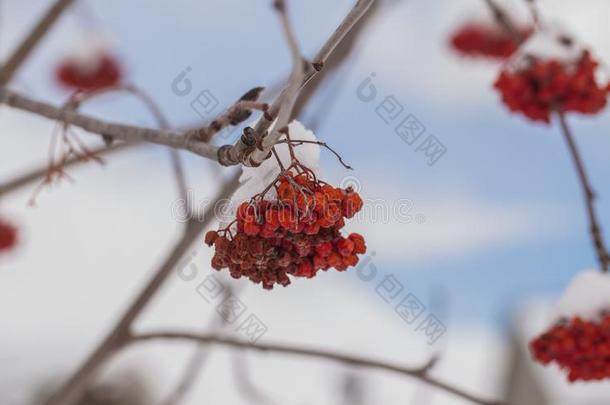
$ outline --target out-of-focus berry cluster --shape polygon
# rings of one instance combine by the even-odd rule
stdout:
[[[0,219],[0,254],[7,251],[12,250],[15,246],[17,242],[17,230],[14,226],[2,219]]]
[[[593,114],[599,111],[606,105],[608,93],[610,89],[608,84],[599,84],[596,78],[596,71],[598,64],[592,57],[588,51],[584,50],[579,59],[573,62],[568,62],[551,59],[547,60],[528,55],[525,65],[514,69],[508,67],[502,70],[495,83],[495,88],[500,91],[503,101],[511,111],[521,113],[532,120],[549,123],[551,114],[555,110],[579,112],[585,114]]]
[[[568,378],[571,382],[579,380],[588,381],[610,378],[610,313],[606,312],[601,315],[597,321],[584,320],[579,317],[574,317],[568,320],[563,320],[557,323],[550,329],[530,342],[530,349],[535,359],[545,365],[555,362],[568,373]]]

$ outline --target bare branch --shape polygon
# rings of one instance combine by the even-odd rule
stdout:
[[[277,353],[316,358],[338,362],[348,365],[383,370],[415,378],[422,382],[480,405],[502,405],[502,402],[488,400],[481,398],[429,376],[428,371],[433,363],[429,361],[421,367],[404,367],[404,366],[353,355],[343,354],[321,349],[305,348],[282,344],[275,344],[251,343],[233,338],[210,334],[203,335],[186,332],[161,331],[133,336],[130,342],[139,342],[159,340],[183,340],[203,344],[213,344],[254,351]]]
[[[202,141],[209,142],[213,136],[227,126],[234,126],[239,124],[247,119],[251,116],[253,110],[258,110],[266,112],[268,108],[268,104],[257,100],[263,89],[262,87],[258,87],[249,91],[245,94],[225,112],[205,126],[194,129],[188,132],[194,137]]]
[[[24,40],[17,48],[0,69],[0,87],[2,87],[9,83],[9,82],[37,45],[64,12],[75,0],[57,0],[43,16]]]
[[[563,135],[570,152],[571,157],[577,172],[579,181],[582,189],[589,222],[590,231],[593,247],[596,252],[601,271],[607,272],[610,262],[610,256],[604,242],[595,207],[595,200],[596,196],[594,192],[587,174],[581,157],[563,112],[558,110],[557,112]]]
[[[307,85],[303,86],[293,112],[293,117],[298,117],[307,103],[325,80],[332,74],[338,70],[352,56],[355,46],[359,39],[367,29],[382,7],[379,2],[374,2],[370,7],[366,13],[357,21],[333,52],[326,60],[323,65],[324,69],[310,79]],[[395,0],[390,3],[384,3],[386,8],[385,13],[390,12],[392,6],[402,3],[400,0]],[[329,97],[324,97],[324,103],[332,103],[339,92],[331,92]],[[326,111],[323,107],[319,107],[318,111]]]
[[[144,91],[132,85],[120,85],[107,88],[85,92],[80,91],[74,94],[66,104],[65,109],[69,109],[75,111],[85,102],[110,92],[120,91],[124,91],[138,98],[147,108],[155,118],[160,128],[167,129],[169,125],[166,118],[154,100]],[[43,168],[35,169],[27,173],[0,185],[0,196],[5,195],[22,187],[38,179],[49,175],[50,168],[46,166]],[[176,179],[181,196],[186,196],[187,190],[186,182],[180,158],[176,150],[172,149],[170,151],[172,162],[172,166],[176,176]],[[125,149],[129,147],[137,145],[136,143],[126,143],[114,144],[111,141],[109,145],[88,151],[88,156],[92,156],[97,157]],[[63,169],[70,166],[87,162],[91,160],[83,156],[76,155],[60,163]],[[69,124],[63,122],[64,130],[68,130]]]
[[[39,115],[49,119],[66,123],[82,129],[88,132],[128,142],[148,142],[178,149],[186,150],[206,158],[217,160],[217,148],[204,142],[194,139],[183,132],[153,129],[109,122],[76,112],[63,109],[4,88],[0,90],[0,103],[18,109]]]
[[[508,15],[494,0],[484,0],[489,8],[498,24],[508,33],[514,42],[518,45],[525,39],[510,17]]]
[[[375,0],[358,0],[354,6],[339,26],[318,52],[312,65],[303,72],[301,83],[295,92],[292,74],[288,85],[272,103],[267,112],[257,123],[252,134],[244,136],[234,145],[225,145],[219,149],[220,164],[228,165],[243,164],[247,166],[256,166],[271,155],[271,149],[279,138],[278,133],[273,137],[266,135],[269,129],[278,116],[281,108],[286,101],[291,99],[288,95],[297,97],[301,89],[324,67],[324,63],[351,29],[366,13]],[[256,149],[257,138],[263,138],[262,150]],[[277,130],[282,126],[276,125]]]
[[[239,175],[237,174],[223,185],[211,207],[201,221],[190,221],[185,227],[182,235],[153,277],[138,295],[109,334],[82,365],[60,389],[57,393],[48,400],[44,405],[62,405],[69,404],[78,397],[101,365],[113,354],[127,343],[130,338],[132,325],[144,309],[148,305],[171,274],[184,254],[199,237],[203,230],[214,218],[214,208],[221,199],[225,198],[235,190],[239,184]]]
[[[177,385],[162,403],[162,405],[179,405],[196,381],[211,351],[211,347],[201,344],[196,349],[194,354],[190,359]],[[226,319],[222,317],[218,311],[215,311],[205,330],[214,330],[219,327],[224,328],[227,324]],[[233,294],[233,288],[229,285],[224,285],[221,301],[222,302]]]

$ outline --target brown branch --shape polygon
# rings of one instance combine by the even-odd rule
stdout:
[[[277,118],[283,104],[287,99],[286,95],[294,91],[293,82],[289,81],[288,85],[271,104],[267,113],[259,120],[254,128],[254,134],[263,140],[262,151],[255,148],[256,140],[249,136],[244,136],[234,145],[225,145],[219,149],[220,164],[230,165],[241,164],[248,166],[256,166],[271,155],[270,150],[279,138],[279,134],[275,132],[277,138],[268,136],[267,132]],[[350,30],[366,13],[375,0],[358,0],[339,26],[321,48],[316,55],[312,64],[307,66],[296,94],[316,75],[318,71],[322,70],[326,61]],[[281,129],[280,125],[275,128]]]
[[[564,138],[569,149],[572,160],[576,169],[583,194],[589,222],[590,231],[593,247],[596,252],[601,271],[607,272],[610,261],[610,256],[604,242],[602,233],[595,207],[595,200],[596,196],[591,185],[578,149],[575,142],[571,131],[566,121],[565,114],[561,111],[557,111],[557,113]]]
[[[239,100],[234,104],[224,113],[205,126],[190,130],[188,133],[197,139],[202,141],[209,142],[213,136],[226,127],[238,125],[250,116],[252,110],[258,110],[266,112],[268,108],[268,104],[254,100]]]
[[[4,87],[13,77],[17,71],[25,61],[40,41],[48,32],[67,8],[75,1],[73,0],[57,0],[47,11],[34,27],[32,30],[0,69],[0,87]]]
[[[131,343],[159,340],[180,340],[189,341],[201,344],[212,344],[254,351],[267,352],[317,358],[342,363],[348,365],[383,370],[414,378],[422,382],[477,404],[486,405],[501,405],[501,402],[488,400],[481,398],[429,376],[429,371],[434,362],[429,361],[420,367],[409,367],[353,355],[343,354],[327,350],[298,347],[285,344],[275,344],[251,343],[238,339],[211,334],[202,335],[188,332],[166,332],[162,331],[132,336]]]
[[[493,0],[484,0],[489,8],[498,24],[508,33],[514,42],[518,45],[522,43],[525,38],[523,36],[515,24],[505,11]]]
[[[132,85],[120,85],[112,87],[86,92],[78,92],[73,95],[67,103],[65,108],[75,111],[85,102],[105,94],[118,91],[124,91],[138,98],[149,110],[156,120],[159,127],[163,129],[168,129],[169,125],[167,120],[155,101],[144,91]],[[48,176],[49,172],[49,166],[45,166],[30,171],[0,185],[0,196],[4,195],[17,190],[25,186],[42,177]],[[183,166],[179,156],[175,149],[170,150],[173,169],[181,196],[186,197],[187,189],[186,181],[183,170]],[[137,145],[143,145],[140,143],[123,143],[117,144],[110,142],[109,145],[88,151],[88,156],[92,156],[97,157],[130,148]],[[62,162],[62,168],[85,163],[89,161],[88,157],[80,156],[74,156]],[[68,129],[69,125],[64,122],[64,130]]]
[[[201,141],[194,139],[183,132],[167,130],[161,130],[128,125],[109,122],[76,112],[63,109],[4,88],[0,90],[0,103],[18,109],[42,116],[49,119],[66,123],[92,133],[118,140],[129,142],[147,142],[179,149],[186,150],[203,157],[216,160],[218,148]]]
[[[275,120],[283,122],[290,120],[290,113],[301,88],[323,68],[324,63],[348,32],[368,10],[375,0],[359,0],[317,54],[312,65],[304,72],[302,62],[296,63],[296,51],[294,37],[280,6],[283,25],[294,60],[293,72],[288,85],[273,102],[266,113],[258,122],[254,130],[249,133],[244,133],[235,145],[228,145],[218,148],[193,137],[191,132],[183,132],[153,129],[108,122],[71,111],[67,111],[7,89],[0,89],[0,103],[78,127],[92,133],[129,142],[149,142],[179,149],[187,150],[200,156],[215,160],[225,166],[243,164],[247,166],[257,166],[271,155],[271,149],[279,139],[280,133],[274,130],[267,136],[267,131]],[[274,129],[280,130],[284,125],[276,125]]]
[[[294,146],[298,146],[304,144],[315,144],[324,147],[334,154],[339,161],[345,168],[349,170],[353,170],[353,168],[344,161],[341,155],[332,148],[325,142],[321,141],[303,140],[296,140],[285,140],[277,142],[279,143],[285,143],[290,144]]]
[[[171,274],[184,254],[199,237],[203,230],[214,218],[214,208],[221,199],[225,198],[235,190],[239,184],[239,175],[235,175],[224,184],[216,197],[211,209],[207,210],[201,221],[192,220],[186,224],[182,235],[153,277],[138,295],[108,335],[81,366],[59,390],[44,405],[63,405],[71,403],[77,399],[102,364],[113,354],[127,343],[130,338],[132,326],[143,310],[151,301]]]

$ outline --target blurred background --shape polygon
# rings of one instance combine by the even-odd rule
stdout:
[[[210,250],[200,242],[190,249],[197,276],[192,281],[173,276],[138,323],[138,329],[169,328],[204,330],[217,309],[202,296],[199,286],[211,274],[238,289],[241,302],[266,326],[259,342],[288,342],[354,353],[416,366],[437,353],[440,359],[431,375],[488,398],[508,398],[522,404],[608,404],[609,383],[568,385],[558,369],[537,367],[529,359],[526,342],[544,327],[550,304],[579,270],[596,267],[577,179],[557,126],[534,124],[505,110],[492,86],[500,64],[461,57],[449,49],[448,38],[457,25],[474,16],[490,17],[483,0],[381,1],[343,64],[327,76],[298,118],[339,152],[355,171],[345,170],[329,152],[322,150],[322,177],[333,184],[355,185],[370,208],[347,226],[367,237],[367,264],[344,273],[326,273],[312,280],[298,280],[288,287],[265,291],[245,280],[227,280],[209,267]],[[0,198],[0,213],[19,227],[19,243],[16,251],[0,257],[0,396],[2,404],[32,404],[67,378],[105,334],[168,251],[182,229],[175,212],[177,193],[166,149],[146,146],[110,155],[103,166],[92,163],[68,170],[74,180],[40,192],[35,208],[27,205],[36,184]],[[174,127],[185,128],[210,120],[255,85],[276,89],[290,73],[291,58],[269,0],[144,1],[79,0],[62,18],[16,76],[11,87],[59,106],[70,96],[53,78],[56,66],[66,54],[94,36],[104,38],[120,58],[126,81],[149,91]],[[184,398],[183,404],[217,403],[228,404],[464,404],[468,402],[403,377],[314,360],[212,349],[195,385]],[[115,398],[87,399],[82,403],[159,403],[172,392],[197,348],[190,344],[162,342],[133,346],[115,356],[100,377],[100,393],[119,392]],[[0,110],[0,180],[6,180],[46,163],[54,122],[2,106]],[[594,51],[601,61],[610,61],[610,35],[602,19],[610,10],[608,1],[540,0],[540,9],[547,20],[559,22]],[[605,228],[610,230],[609,111],[590,118],[569,117],[599,197],[599,212]],[[292,0],[287,3],[304,55],[312,56],[352,6],[352,0]],[[0,58],[6,58],[50,4],[50,0],[2,0],[0,22]],[[155,127],[154,118],[136,99],[113,93],[86,104],[83,111],[107,120]],[[195,204],[204,205],[234,171],[184,152],[188,182]],[[417,144],[409,145],[394,130],[396,124],[409,116],[443,146],[444,153],[432,161]],[[425,306],[419,320],[407,323],[396,308],[408,296]],[[190,104],[204,90],[218,99],[218,107],[206,116]],[[377,107],[389,96],[403,109],[391,124]],[[181,73],[193,84],[190,95],[177,94],[174,84]],[[521,0],[499,2],[526,20],[527,10]],[[431,336],[421,324],[426,318],[438,321],[442,331]],[[370,85],[375,87],[371,101],[361,94]],[[226,333],[241,335],[236,324],[226,326]],[[82,139],[99,146],[98,138],[83,133]],[[236,132],[219,141],[233,141]]]

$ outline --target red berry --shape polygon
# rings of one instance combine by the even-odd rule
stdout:
[[[363,205],[363,202],[360,196],[356,192],[352,192],[347,194],[342,203],[342,212],[344,217],[348,218],[352,218],[356,213],[360,211]]]
[[[299,277],[303,277],[312,278],[315,274],[315,272],[311,263],[309,260],[303,260],[298,266],[297,270],[294,274]]]
[[[316,246],[315,249],[317,254],[322,257],[327,257],[332,252],[333,248],[333,247],[331,242],[325,242]]]
[[[354,243],[349,239],[340,239],[336,244],[337,251],[343,256],[347,256],[351,255],[354,249]]]
[[[258,235],[261,229],[261,226],[254,222],[245,222],[244,225],[244,232],[245,234],[250,236],[254,236]]]
[[[218,234],[216,231],[210,230],[212,231],[208,231],[205,236],[205,244],[209,245],[207,246],[212,246],[217,238],[218,238]]]

